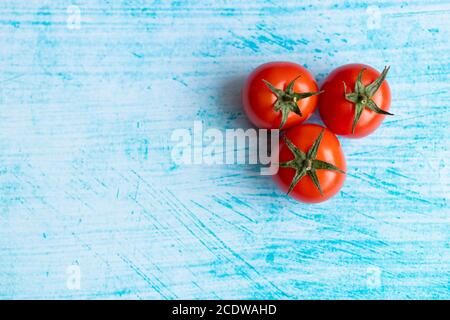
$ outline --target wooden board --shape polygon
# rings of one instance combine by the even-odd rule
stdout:
[[[363,299],[450,298],[450,212],[449,208],[450,108],[450,2],[445,0],[385,1],[377,2],[312,0],[308,1],[75,1],[70,8],[66,1],[1,1],[0,11],[0,298],[132,298],[147,299],[176,298],[327,299],[340,298]],[[283,195],[268,176],[261,176],[257,165],[178,165],[173,162],[171,134],[178,128],[193,128],[195,121],[202,121],[205,128],[250,128],[240,104],[240,89],[247,74],[259,64],[275,60],[295,61],[307,67],[320,82],[334,67],[351,62],[367,63],[379,69],[391,64],[388,80],[393,93],[392,110],[396,116],[387,118],[377,132],[364,140],[341,139],[349,165],[345,187],[334,199],[319,205],[303,205]]]

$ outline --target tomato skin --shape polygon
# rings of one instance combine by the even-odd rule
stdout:
[[[373,82],[381,74],[370,66],[362,64],[348,64],[339,67],[332,71],[324,81],[321,88],[324,92],[319,97],[319,111],[324,124],[335,134],[351,138],[360,138],[368,135],[375,131],[380,125],[386,116],[365,108],[352,134],[352,125],[355,113],[354,103],[346,100],[344,94],[344,81],[347,86],[347,93],[354,91],[354,87],[358,74],[362,68],[366,68],[362,75],[362,83],[366,86]],[[391,93],[387,81],[384,81],[381,86],[371,98],[377,105],[381,109],[388,111],[391,103]]]
[[[306,153],[310,148],[319,135],[322,130],[325,129],[321,143],[320,143],[317,155],[317,159],[333,164],[345,172],[346,170],[346,163],[343,151],[340,145],[338,138],[329,130],[317,124],[303,124],[288,130],[285,134],[289,140],[301,150]],[[317,170],[316,172],[323,192],[322,196],[309,176],[305,176],[299,181],[290,194],[294,198],[302,202],[309,203],[317,203],[325,201],[335,195],[343,186],[345,179],[345,174],[329,170]],[[277,174],[272,177],[285,194],[287,192],[295,174],[295,170],[291,168],[282,168],[280,167]],[[279,162],[286,162],[295,158],[287,146],[283,139],[280,139]]]
[[[278,129],[281,122],[281,112],[274,111],[274,104],[277,98],[262,81],[263,79],[269,82],[276,87],[284,90],[290,81],[301,75],[301,77],[295,81],[294,92],[315,92],[319,90],[316,81],[307,69],[298,64],[290,62],[270,62],[259,66],[250,74],[245,83],[242,92],[242,100],[245,112],[252,123],[258,128],[271,129]],[[300,109],[302,117],[291,111],[285,124],[281,129],[286,129],[303,122],[309,118],[316,108],[318,101],[318,96],[313,96],[300,100],[296,103]]]

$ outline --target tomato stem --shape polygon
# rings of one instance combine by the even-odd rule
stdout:
[[[293,88],[296,80],[302,75],[297,76],[297,77],[290,81],[285,90],[279,89],[274,86],[269,82],[265,80],[262,80],[269,89],[276,97],[277,99],[274,104],[274,110],[281,113],[281,121],[279,127],[280,130],[285,124],[288,118],[289,113],[293,112],[302,117],[302,113],[300,109],[297,104],[299,100],[307,98],[321,93],[324,91],[312,92],[300,93],[294,92]]]
[[[296,172],[289,187],[287,194],[290,194],[299,181],[306,175],[309,176],[319,191],[322,196],[323,194],[316,172],[316,170],[329,170],[341,173],[345,173],[345,172],[332,164],[316,159],[317,153],[323,136],[324,128],[306,154],[298,148],[285,136],[282,136],[287,146],[294,156],[294,159],[289,161],[280,163],[280,167],[285,168],[291,168],[296,170]]]
[[[375,81],[368,85],[364,86],[361,80],[363,72],[365,71],[365,67],[361,69],[358,75],[355,83],[354,92],[347,93],[347,87],[345,82],[343,82],[344,86],[344,93],[345,99],[355,104],[355,113],[352,126],[352,132],[354,134],[357,123],[361,117],[362,111],[366,108],[375,112],[379,114],[389,115],[393,115],[393,114],[379,108],[376,104],[372,99],[373,96],[380,87],[385,79],[390,67],[386,66],[380,75]]]

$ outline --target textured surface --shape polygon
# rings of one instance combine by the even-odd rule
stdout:
[[[449,0],[387,1],[372,3],[323,1],[226,1],[60,1],[1,1],[0,11],[0,298],[450,298],[450,212],[449,208],[450,106],[450,4]],[[387,64],[392,66],[388,79],[393,93],[392,111],[397,115],[387,119],[376,133],[363,140],[342,140],[349,166],[346,185],[333,200],[312,207],[298,203],[280,193],[269,177],[260,176],[257,165],[176,166],[171,160],[171,134],[175,128],[192,128],[195,120],[203,120],[205,127],[228,128],[249,127],[239,103],[240,88],[247,73],[259,64],[271,60],[294,60],[308,67],[320,82],[336,66],[350,62],[364,62],[380,69]],[[80,268],[80,289],[67,284],[69,266]],[[79,8],[81,16],[80,28],[70,23]]]

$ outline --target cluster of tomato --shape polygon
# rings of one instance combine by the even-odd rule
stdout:
[[[345,178],[346,164],[344,154],[336,135],[352,138],[359,138],[369,135],[377,129],[386,115],[393,115],[388,112],[391,99],[389,85],[385,80],[389,67],[385,68],[381,73],[369,66],[360,64],[350,64],[339,67],[328,75],[319,91],[318,86],[313,76],[303,67],[295,63],[285,62],[272,62],[260,66],[251,73],[243,88],[243,103],[246,114],[254,125],[260,128],[285,130],[280,142],[279,153],[279,169],[274,178],[279,186],[286,192],[302,202],[312,203],[325,201],[337,193],[343,185]],[[317,106],[326,128],[316,124],[303,124],[312,114]]]

